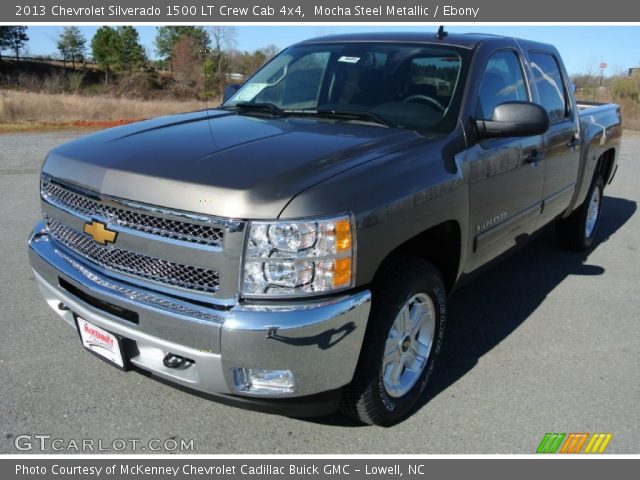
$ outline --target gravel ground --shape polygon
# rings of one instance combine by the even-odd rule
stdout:
[[[635,155],[640,149],[640,134],[627,132],[623,141],[619,170],[612,186],[607,187],[598,244],[585,254],[570,254],[557,248],[551,231],[459,291],[451,298],[450,319],[445,345],[432,382],[429,402],[403,423],[388,429],[359,426],[341,416],[301,420],[247,411],[222,405],[175,389],[135,372],[123,373],[81,350],[77,335],[48,308],[38,292],[27,260],[26,237],[38,217],[38,169],[47,150],[76,136],[70,132],[0,135],[1,246],[0,289],[0,406],[0,453],[15,453],[14,440],[19,434],[46,435],[66,440],[94,439],[110,447],[114,439],[140,439],[143,448],[149,439],[192,439],[195,453],[532,453],[546,432],[613,432],[610,453],[640,453],[640,226],[637,204],[640,194],[640,166]]]

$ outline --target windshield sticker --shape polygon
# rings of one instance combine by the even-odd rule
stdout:
[[[343,56],[338,59],[339,62],[352,63],[357,63],[360,59],[360,57],[347,56]]]
[[[253,83],[247,85],[240,90],[234,100],[240,102],[250,101],[254,99],[261,91],[269,85],[268,83]]]

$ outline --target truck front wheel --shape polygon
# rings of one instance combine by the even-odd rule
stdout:
[[[343,412],[365,423],[387,426],[396,423],[411,411],[422,398],[434,366],[434,360],[440,350],[446,322],[446,294],[442,279],[436,267],[422,259],[402,256],[395,258],[377,275],[377,279],[372,287],[372,308],[364,344],[353,381],[344,391],[342,401]]]

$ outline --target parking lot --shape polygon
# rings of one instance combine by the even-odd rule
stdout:
[[[608,453],[640,453],[640,216],[636,208],[640,197],[640,133],[625,132],[617,176],[606,190],[598,241],[590,251],[578,254],[558,249],[551,230],[452,296],[446,342],[432,381],[428,403],[400,425],[388,428],[361,426],[340,415],[310,419],[295,419],[248,411],[223,405],[176,389],[136,372],[121,372],[82,350],[77,334],[48,308],[37,289],[27,258],[26,237],[39,216],[38,171],[47,150],[78,135],[67,131],[31,134],[0,135],[0,246],[0,453],[18,453],[13,444],[18,435],[45,435],[66,440],[92,439],[112,446],[115,439],[137,439],[143,448],[150,439],[191,439],[194,453],[208,454],[279,453],[379,453],[533,453],[546,432],[612,432]]]

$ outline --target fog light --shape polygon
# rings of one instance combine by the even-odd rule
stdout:
[[[294,391],[294,377],[292,372],[288,370],[269,370],[257,368],[248,369],[242,368],[233,368],[233,377],[236,390],[245,393],[272,395],[290,393]]]

